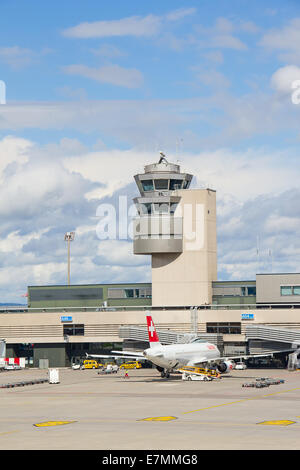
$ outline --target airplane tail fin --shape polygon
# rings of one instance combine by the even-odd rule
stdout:
[[[155,346],[159,346],[160,344],[159,338],[157,334],[155,326],[152,319],[152,316],[148,315],[146,317],[147,321],[148,333],[149,338],[150,348]]]

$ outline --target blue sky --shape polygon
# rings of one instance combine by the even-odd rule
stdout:
[[[298,272],[300,213],[298,202],[300,106],[292,102],[292,83],[300,79],[300,4],[296,1],[178,1],[127,2],[72,1],[0,0],[0,79],[6,83],[6,105],[0,105],[0,175],[2,186],[0,197],[0,291],[4,300],[18,301],[28,284],[60,284],[66,282],[66,265],[63,235],[66,230],[75,230],[77,235],[73,245],[72,282],[103,282],[150,281],[149,258],[133,257],[131,240],[99,242],[96,235],[96,210],[100,203],[116,203],[118,195],[127,195],[129,203],[136,193],[132,175],[143,170],[144,164],[157,158],[158,150],[164,150],[170,160],[180,159],[182,166],[195,175],[194,184],[203,187],[210,183],[218,192],[218,258],[220,279],[255,279],[255,273],[269,270]],[[261,252],[258,261],[257,244]]]

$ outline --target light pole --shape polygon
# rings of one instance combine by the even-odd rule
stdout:
[[[64,240],[67,241],[68,251],[68,285],[70,285],[70,242],[74,240],[75,236],[75,232],[67,232],[65,235]]]

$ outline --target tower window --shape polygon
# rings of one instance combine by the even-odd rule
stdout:
[[[152,191],[154,190],[153,181],[154,180],[143,180],[142,182],[142,186],[144,191]]]
[[[155,189],[158,190],[168,190],[168,186],[169,180],[167,179],[159,179],[155,180]]]
[[[150,215],[152,211],[151,208],[151,203],[142,203],[144,204],[140,204],[140,208],[141,214],[145,215],[149,214]]]
[[[173,179],[171,179],[170,182],[170,190],[174,190],[183,188],[182,187],[182,184],[183,180]]]
[[[170,213],[173,214],[175,213],[178,203],[171,203],[170,208]]]
[[[157,213],[169,213],[169,204],[167,203],[155,203],[154,206],[154,212]]]

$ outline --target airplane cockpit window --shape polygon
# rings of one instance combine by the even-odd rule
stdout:
[[[197,338],[191,341],[193,343],[206,343],[207,341],[203,339],[199,338]]]

